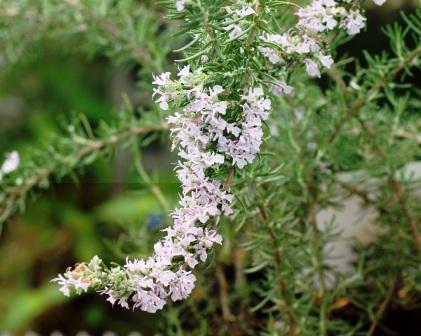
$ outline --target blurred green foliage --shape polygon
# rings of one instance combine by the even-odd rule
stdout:
[[[68,266],[80,260],[88,260],[96,254],[101,256],[106,262],[121,261],[128,255],[144,256],[148,254],[167,218],[165,209],[150,187],[128,163],[132,160],[128,151],[131,143],[111,152],[78,172],[79,180],[70,175],[52,184],[50,188],[27,205],[27,211],[14,217],[4,228],[0,240],[0,330],[8,330],[21,334],[30,329],[46,334],[58,329],[69,335],[83,329],[98,334],[110,329],[123,336],[136,329],[149,336],[156,332],[177,335],[209,335],[217,332],[221,335],[253,335],[252,327],[259,328],[261,315],[247,309],[259,303],[255,290],[259,290],[263,276],[254,274],[267,265],[261,263],[255,268],[250,263],[247,275],[242,274],[248,253],[243,248],[248,237],[238,237],[237,230],[248,230],[250,217],[227,219],[221,227],[225,242],[214,257],[213,269],[204,269],[198,280],[198,285],[188,302],[183,305],[171,305],[163,312],[153,315],[111,308],[101,297],[90,295],[80,298],[65,298],[49,280]],[[163,17],[162,10],[151,1],[120,1],[117,11],[107,12],[112,1],[104,1],[103,7],[95,8],[93,19],[79,24],[93,24],[89,28],[93,34],[86,37],[80,33],[80,26],[75,25],[75,31],[59,36],[48,34],[50,27],[60,25],[75,14],[69,10],[61,17],[54,13],[35,30],[29,21],[14,31],[12,18],[5,19],[0,25],[0,42],[4,43],[6,37],[10,44],[0,68],[0,154],[14,149],[24,153],[28,147],[38,147],[50,142],[52,137],[59,135],[67,136],[67,127],[74,116],[83,113],[94,128],[103,122],[114,124],[117,112],[122,104],[120,98],[128,89],[137,115],[152,107],[150,83],[152,72],[171,69],[168,52],[179,40],[169,38],[172,27]],[[170,209],[176,204],[179,188],[170,161],[171,156],[164,148],[169,146],[165,135],[160,139],[154,137],[142,152],[142,159],[153,184],[159,184]],[[233,283],[230,294],[231,304],[242,318],[237,324],[221,312],[221,285],[227,278]],[[351,137],[338,146],[337,156],[343,170],[357,169],[360,156],[345,156],[346,147],[354,148],[361,139]],[[117,40],[106,40],[110,17],[119,30],[123,26],[123,33],[117,33]],[[33,29],[33,37],[19,42],[20,29]],[[356,46],[340,52],[349,52],[367,45],[367,35],[356,42]],[[285,142],[292,141],[293,135],[286,133],[278,138]],[[86,47],[90,55],[72,50],[80,42],[82,52]],[[250,246],[257,251],[266,252],[266,246]],[[276,199],[268,201],[278,202],[277,211],[282,212],[282,204]],[[28,1],[22,1],[22,8],[32,8]],[[296,244],[295,240],[284,238],[289,244]],[[368,38],[369,42],[378,38],[376,34]],[[385,15],[381,12],[372,16],[377,18]],[[249,172],[245,171],[243,179],[247,179]],[[128,13],[134,16],[133,20],[128,19]],[[8,1],[0,1],[0,8]],[[4,31],[11,31],[11,35],[5,35]],[[25,45],[23,51],[16,46]],[[145,58],[143,51],[149,52]]]
[[[97,254],[108,260],[123,260],[127,254],[147,254],[165,220],[163,209],[147,186],[133,170],[114,164],[110,164],[109,159],[99,159],[86,170],[77,182],[71,176],[52,184],[52,189],[29,205],[26,212],[10,221],[0,237],[0,329],[21,333],[30,330],[46,333],[59,329],[66,333],[73,333],[79,330],[111,330],[127,333],[133,329],[153,333],[156,318],[148,318],[145,323],[139,323],[138,316],[143,314],[113,310],[99,298],[89,298],[80,300],[66,299],[49,280],[63,269],[79,260],[87,260]],[[113,123],[117,101],[124,93],[124,85],[130,85],[133,91],[138,89],[134,80],[134,73],[142,74],[143,69],[135,67],[135,63],[122,59],[87,58],[86,54],[75,51],[68,45],[63,50],[63,44],[77,42],[70,36],[60,39],[54,38],[37,40],[34,35],[27,43],[26,48],[11,64],[0,67],[0,135],[0,153],[12,150],[26,152],[28,145],[34,148],[46,145],[57,135],[66,133],[69,121],[76,115],[83,113],[93,128],[101,122]],[[153,53],[157,46],[150,47],[144,44],[155,43],[149,36],[157,33],[157,21],[147,18],[158,14],[141,6],[137,9],[142,11],[143,19],[135,22],[140,33],[135,35],[143,41],[139,46]],[[155,167],[151,178],[166,182],[163,187],[171,205],[177,198],[178,185],[169,165],[157,168],[153,162],[149,166]],[[151,59],[151,65],[159,68],[169,44]],[[148,74],[144,82],[144,87],[150,87],[151,67],[144,66]],[[13,38],[4,35],[4,29],[0,34],[10,46]],[[93,35],[81,42],[91,47]],[[7,9],[8,2],[0,2],[0,11]],[[155,143],[153,147],[166,155],[159,144]],[[29,4],[21,7],[29,12],[33,7]],[[99,40],[99,44],[106,48],[107,40]],[[118,76],[124,80],[123,87],[119,87]],[[125,62],[122,68],[115,66],[115,60],[119,63]],[[24,41],[16,40],[16,47],[20,47]],[[150,104],[150,91],[147,95],[146,105]],[[124,149],[119,149],[117,155],[124,154]],[[9,50],[8,55],[16,55],[15,51]],[[47,23],[39,29],[49,29]],[[31,29],[32,22],[28,21],[27,25]],[[156,160],[152,154],[149,160]],[[130,27],[125,22],[122,27]],[[15,27],[17,34],[20,27]]]

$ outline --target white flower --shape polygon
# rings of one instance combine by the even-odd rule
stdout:
[[[295,42],[295,45],[291,45],[289,49],[289,52],[296,52],[301,54],[305,54],[317,52],[321,49],[317,41],[307,35],[303,35],[301,41],[297,42]]]
[[[373,1],[376,5],[381,6],[387,1],[385,0],[373,0]]]
[[[357,34],[364,28],[365,24],[366,18],[361,15],[358,11],[353,10],[344,18],[341,24],[342,27],[346,28],[348,34],[351,35],[355,35]]]
[[[235,39],[242,36],[243,34],[243,30],[239,25],[233,24],[231,24],[226,27],[224,27],[224,30],[230,33],[229,34],[230,39]]]
[[[292,93],[294,89],[292,86],[287,85],[285,81],[283,80],[276,80],[275,82],[270,84],[269,86],[269,90],[275,95],[277,96],[288,95],[292,94]]]
[[[163,110],[168,110],[169,108],[169,106],[166,98],[163,94],[159,99],[154,102],[159,103],[159,107]],[[159,93],[158,91],[155,93]]]
[[[57,278],[52,279],[51,281],[56,282],[61,286],[60,290],[66,297],[70,296],[70,289],[73,288],[78,292],[80,291],[84,291],[86,292],[90,286],[90,282],[81,278],[81,277],[74,273],[75,272],[70,271],[65,273],[64,276],[60,274]]]
[[[227,123],[226,126],[226,131],[232,134],[236,137],[238,137],[241,132],[241,129],[237,126],[236,125],[231,123]]]
[[[159,272],[158,277],[157,275],[157,280],[165,286],[168,286],[171,281],[173,281],[176,276],[177,275],[173,272],[169,270],[164,270],[166,271]]]
[[[327,55],[319,54],[318,57],[320,61],[320,62],[323,66],[330,69],[334,62],[331,56],[329,55]]]
[[[277,64],[280,63],[281,59],[281,58],[277,52],[273,49],[268,47],[259,47],[259,51],[273,64]]]
[[[203,63],[207,63],[209,61],[209,57],[206,55],[202,55],[201,58],[201,62]]]
[[[159,87],[153,89],[153,97],[157,95],[160,97],[154,102],[159,103],[160,108],[164,110],[168,110],[169,106],[168,104],[168,100],[173,99],[178,95],[177,91],[176,91],[174,82],[170,78],[171,73],[167,72],[157,76],[153,76],[153,83]]]
[[[170,285],[170,292],[172,301],[182,300],[188,297],[193,289],[195,284],[196,278],[193,274],[182,269],[176,272],[177,277]]]
[[[129,305],[126,298],[117,298],[113,292],[114,291],[109,291],[105,293],[103,293],[108,295],[108,298],[105,300],[111,303],[113,306],[117,301],[117,304],[124,308],[129,309]]]
[[[217,231],[205,229],[205,233],[203,238],[202,241],[205,247],[208,248],[212,247],[213,243],[222,244],[222,240],[223,240],[222,236],[216,232]]]
[[[338,23],[334,17],[340,12],[336,5],[336,2],[332,0],[314,0],[309,6],[299,9],[296,14],[299,18],[298,26],[303,28],[311,32],[319,33],[334,29]]]
[[[153,76],[154,81],[151,83],[159,86],[165,86],[173,82],[171,80],[170,78],[171,74],[170,72],[165,72],[167,73],[162,73],[162,74],[157,76],[153,75]]]
[[[358,90],[362,87],[360,87],[355,79],[352,79],[349,84],[349,87],[354,90]]]
[[[144,289],[141,287],[139,287],[133,296],[132,300],[134,303],[134,308],[140,307],[141,310],[151,313],[154,313],[164,307],[166,303],[166,301],[158,296],[152,289]]]
[[[186,65],[180,70],[179,71],[177,75],[180,79],[180,82],[184,84],[188,83],[188,77],[191,73],[190,69],[190,65]]]
[[[320,77],[321,75],[318,67],[316,63],[312,60],[308,58],[304,60],[306,71],[309,76],[314,77]]]
[[[236,10],[235,13],[240,17],[245,17],[250,15],[255,14],[255,13],[254,9],[249,6],[243,6],[240,10]]]
[[[210,94],[211,96],[215,96],[223,92],[224,92],[224,91],[223,87],[219,85],[215,85],[211,90],[210,88]]]
[[[3,163],[0,169],[0,176],[4,174],[8,174],[16,170],[18,167],[20,163],[20,157],[17,151],[13,151],[13,152],[6,154],[6,159]]]
[[[181,12],[182,11],[186,8],[185,7],[186,0],[176,0],[176,7],[177,11]]]

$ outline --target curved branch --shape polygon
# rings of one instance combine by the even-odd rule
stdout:
[[[4,222],[17,211],[20,205],[23,205],[31,191],[41,186],[44,181],[57,177],[68,175],[83,164],[84,159],[93,154],[99,155],[103,152],[114,147],[119,144],[131,138],[147,133],[164,131],[169,128],[165,123],[158,126],[134,126],[118,131],[104,139],[89,140],[84,142],[75,153],[69,154],[58,159],[56,163],[46,168],[42,167],[36,169],[32,176],[30,177],[22,184],[10,187],[6,187],[0,194],[0,225]],[[59,175],[55,171],[65,171]]]

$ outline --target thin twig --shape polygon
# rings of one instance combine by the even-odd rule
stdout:
[[[327,73],[336,83],[342,90],[348,90],[347,84],[345,82],[338,72],[338,71],[335,65],[332,65],[330,69],[328,69]]]
[[[316,217],[317,213],[317,205],[313,196],[314,189],[311,182],[307,182],[307,188],[309,193],[308,208],[308,219],[312,229],[312,243],[317,262],[316,268],[319,279],[321,293],[320,294],[320,307],[319,322],[321,335],[327,335],[327,327],[326,325],[327,315],[325,303],[326,287],[325,278],[326,280],[325,273],[323,267],[323,253],[318,244],[320,240],[319,230],[317,226],[317,221]]]
[[[405,216],[407,220],[414,235],[415,243],[417,249],[421,252],[421,235],[418,224],[411,213],[410,209],[408,208],[406,200],[403,194],[401,184],[397,180],[394,175],[391,175],[390,180],[392,187],[397,199],[401,206]]]
[[[138,173],[143,180],[148,186],[150,190],[154,195],[160,204],[162,208],[165,212],[169,212],[169,204],[164,194],[160,188],[155,184],[154,183],[144,167],[142,161],[141,155],[138,149],[138,142],[136,142],[136,148],[134,149],[135,161],[135,166]]]
[[[79,149],[77,153],[60,158],[61,163],[71,162],[74,167],[85,158],[92,154],[97,153],[114,146],[129,138],[154,131],[161,131],[167,129],[167,125],[164,124],[157,127],[133,127],[109,137],[108,139],[91,141]],[[20,201],[25,201],[29,192],[41,184],[45,180],[51,177],[57,168],[57,164],[48,168],[38,168],[33,175],[22,184],[17,186],[5,189],[4,194],[6,195],[3,199],[0,205],[0,223],[4,222],[9,217],[15,212],[13,205]],[[6,213],[4,212],[10,210]]]
[[[280,296],[284,301],[288,319],[289,323],[288,328],[288,332],[289,336],[294,336],[298,335],[297,328],[293,312],[293,310],[290,306],[288,297],[287,292],[287,287],[283,278],[282,273],[280,268],[281,262],[281,255],[279,251],[278,244],[275,234],[270,226],[267,226],[267,230],[272,243],[272,247],[274,251],[274,262],[275,272],[278,278],[276,282],[278,291]],[[259,205],[258,208],[261,215],[264,220],[267,221],[270,220],[266,211],[263,207]],[[282,313],[282,307],[279,307],[280,313]]]
[[[391,300],[395,291],[397,285],[398,275],[395,275],[390,282],[386,296],[380,305],[369,328],[368,335],[373,335],[376,330],[379,323]]]
[[[229,306],[228,284],[223,270],[221,265],[218,262],[215,267],[215,273],[219,288],[219,295],[221,306],[223,318],[226,321],[231,322],[235,321],[235,317],[232,313]]]
[[[394,132],[394,137],[408,139],[414,140],[420,147],[421,145],[421,135],[419,134],[415,134],[411,132],[409,132],[405,130],[396,130],[396,132]]]
[[[352,194],[354,194],[361,198],[366,203],[372,205],[376,203],[375,201],[368,196],[366,192],[361,190],[350,184],[342,180],[338,179],[335,179],[336,183],[346,190],[350,192]]]

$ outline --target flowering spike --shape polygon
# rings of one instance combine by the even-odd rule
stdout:
[[[335,29],[345,29],[350,36],[360,32],[366,22],[355,4],[349,1],[315,0],[295,13],[298,20],[297,25],[286,32],[272,33],[263,32],[255,22],[262,16],[270,16],[270,11],[259,9],[258,3],[243,0],[220,8],[226,15],[208,27],[219,27],[214,33],[219,34],[224,45],[237,44],[238,48],[230,48],[225,58],[219,59],[218,52],[213,53],[213,36],[207,31],[203,33],[202,42],[195,31],[194,51],[185,58],[192,62],[180,69],[175,80],[168,72],[153,77],[153,97],[162,110],[167,110],[172,106],[175,111],[168,119],[173,140],[173,149],[178,149],[179,161],[175,170],[182,187],[179,205],[171,214],[173,224],[165,229],[166,235],[154,245],[154,253],[145,260],[127,259],[125,265],[107,270],[97,256],[88,264],[82,264],[53,280],[61,285],[61,291],[67,296],[73,288],[78,294],[92,288],[107,296],[109,302],[126,308],[130,306],[153,313],[163,308],[168,300],[176,301],[186,299],[195,287],[196,278],[192,271],[201,262],[205,262],[213,244],[222,244],[222,236],[218,234],[213,226],[218,216],[231,214],[234,198],[229,189],[231,173],[226,182],[216,176],[215,171],[232,171],[236,168],[241,169],[255,160],[262,143],[264,121],[268,119],[272,104],[265,92],[266,88],[275,95],[292,94],[294,88],[286,84],[290,64],[304,65],[307,75],[320,78],[322,68],[329,68],[334,64],[326,46],[326,34]],[[176,0],[174,4],[179,16],[186,16],[187,21],[192,21],[187,10],[197,5],[194,1]],[[223,69],[221,64],[237,57],[245,58],[229,73]],[[268,80],[261,75],[262,69],[272,73],[278,69],[280,77]],[[258,71],[254,66],[257,58],[262,61]],[[222,78],[233,78],[232,83],[226,82]],[[212,53],[217,59],[212,61]],[[377,5],[383,0],[376,0]]]

